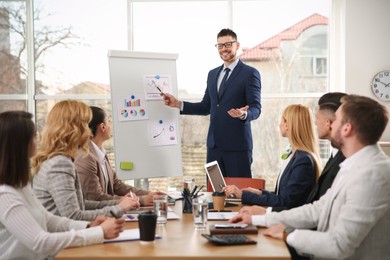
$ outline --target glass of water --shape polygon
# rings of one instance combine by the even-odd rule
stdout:
[[[166,224],[167,220],[168,204],[168,195],[154,195],[153,198],[153,205],[154,211],[157,216],[157,225],[162,225]]]
[[[192,203],[193,208],[192,210],[194,222],[194,226],[196,230],[206,230],[207,226],[208,210],[208,203],[206,199],[202,198],[193,198]]]

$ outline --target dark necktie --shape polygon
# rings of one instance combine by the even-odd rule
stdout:
[[[224,91],[225,87],[226,87],[226,83],[230,70],[229,68],[225,68],[225,74],[221,82],[218,93],[220,98],[220,96],[221,96]]]

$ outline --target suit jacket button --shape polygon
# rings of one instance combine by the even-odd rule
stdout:
[[[219,107],[219,104],[217,104],[217,107]]]

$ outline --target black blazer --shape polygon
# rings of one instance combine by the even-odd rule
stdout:
[[[334,158],[328,160],[319,178],[306,200],[305,204],[312,203],[317,200],[323,195],[325,194],[327,190],[331,187],[334,180],[339,170],[340,169],[339,164],[344,161],[345,157],[339,150],[334,157]],[[273,207],[272,210],[273,211],[279,212],[288,209],[290,209],[286,207]]]
[[[308,203],[312,203],[317,200],[323,195],[325,194],[327,190],[331,187],[334,180],[339,170],[340,169],[339,164],[343,162],[345,158],[341,151],[338,151],[334,158],[330,159],[329,159],[322,172],[316,184],[308,197],[306,201],[306,205]]]

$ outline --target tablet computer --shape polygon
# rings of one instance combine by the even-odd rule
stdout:
[[[214,192],[222,192],[224,186],[225,188],[226,184],[221,171],[219,165],[217,161],[211,161],[213,162],[206,163],[205,166],[206,173],[209,179],[209,180]]]

